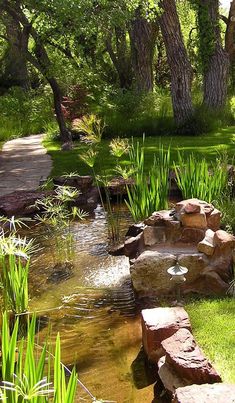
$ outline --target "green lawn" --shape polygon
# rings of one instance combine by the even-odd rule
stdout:
[[[157,151],[160,139],[163,144],[167,146],[171,143],[172,156],[172,160],[177,160],[177,150],[183,151],[186,153],[194,152],[201,157],[204,157],[208,160],[215,160],[219,153],[227,153],[231,162],[235,152],[235,127],[230,127],[228,128],[222,129],[218,132],[206,135],[195,137],[188,136],[162,137],[161,139],[158,137],[147,137],[145,141],[146,157],[146,168],[148,169],[152,163],[152,154]],[[90,169],[79,159],[79,154],[84,151],[85,147],[77,141],[75,144],[75,148],[71,151],[60,151],[60,145],[58,142],[44,141],[46,147],[53,160],[53,167],[52,176],[55,176],[70,172],[77,172],[82,175],[91,173]],[[100,146],[100,153],[95,167],[96,173],[105,172],[112,175],[115,164],[115,159],[109,154],[108,140],[103,140]],[[125,163],[124,159],[121,163]]]
[[[233,383],[235,383],[235,372],[234,368],[235,358],[235,298],[223,298],[225,299],[207,300],[203,300],[194,302],[187,304],[185,308],[189,314],[192,325],[194,336],[206,355],[212,362],[219,373],[222,375],[223,381]]]

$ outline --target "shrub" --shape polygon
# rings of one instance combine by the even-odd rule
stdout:
[[[54,120],[53,104],[51,96],[47,87],[41,92],[32,91],[26,92],[17,87],[18,88],[13,88],[5,95],[0,97],[0,141],[6,141],[11,138],[19,137],[31,134],[36,134],[43,131],[48,123]]]
[[[107,137],[118,136],[122,137],[141,136],[145,133],[147,135],[158,135],[170,133],[174,128],[174,126],[170,96],[164,93],[150,93],[140,95],[132,91],[128,91],[124,93],[119,92],[109,98],[105,104],[101,108],[100,113],[105,121],[106,125],[104,136]]]

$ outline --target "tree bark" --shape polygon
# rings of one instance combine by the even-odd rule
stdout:
[[[132,73],[131,61],[127,43],[126,33],[125,29],[119,27],[115,27],[115,32],[116,52],[114,51],[112,41],[112,33],[110,33],[106,39],[106,48],[109,55],[117,72],[119,80],[120,88],[126,90],[131,88],[133,78]]]
[[[218,110],[224,107],[227,99],[227,92],[229,68],[229,59],[227,51],[223,49],[219,21],[220,18],[219,13],[219,0],[200,0],[198,8],[198,20],[201,46],[202,51],[201,53],[202,63],[205,64],[203,70],[204,70],[203,85],[204,93],[203,104],[210,109]],[[207,24],[205,24],[205,18],[207,18]]]
[[[5,66],[3,75],[0,79],[0,86],[7,88],[14,86],[19,86],[27,91],[30,87],[30,83],[27,66],[27,60],[25,56],[26,51],[28,47],[28,36],[25,31],[21,29],[20,24],[16,21],[10,16],[6,14],[2,16],[3,25],[4,23],[6,30],[5,36],[8,44],[4,59],[4,64]]]
[[[167,57],[171,75],[171,93],[174,116],[176,124],[180,126],[187,122],[193,116],[193,109],[191,93],[191,87],[193,75],[193,71],[187,55],[187,52],[184,44],[178,15],[176,7],[175,0],[160,0],[160,6],[163,12],[160,12],[159,21],[162,34],[166,49]]]
[[[231,82],[233,89],[235,85],[235,0],[232,0],[230,5],[230,9],[228,18],[226,22],[225,44],[225,50],[227,51],[229,58],[230,64],[231,78]]]
[[[136,9],[136,17],[131,23],[131,28],[129,33],[130,37],[131,48],[132,56],[132,65],[136,84],[136,88],[139,93],[145,92],[149,92],[153,91],[154,82],[153,71],[153,62],[156,36],[157,32],[157,28],[156,24],[152,22],[148,22],[141,14],[141,8]]]

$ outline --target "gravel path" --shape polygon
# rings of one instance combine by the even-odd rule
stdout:
[[[45,149],[42,144],[43,135],[32,135],[24,138],[20,138],[9,141],[4,144],[1,152],[0,153],[0,196],[8,194],[14,191],[23,190],[36,190],[39,186],[40,179],[43,177],[44,179],[48,177],[52,168],[52,162],[51,157],[47,154]]]

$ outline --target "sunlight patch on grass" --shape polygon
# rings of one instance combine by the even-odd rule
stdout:
[[[168,137],[146,137],[145,142],[146,164],[146,170],[149,170],[152,164],[152,160],[153,154],[157,152],[161,143],[166,147],[171,146],[171,161],[178,161],[178,150],[182,152],[186,155],[193,152],[200,157],[204,157],[209,161],[214,161],[220,154],[226,152],[228,155],[230,163],[231,162],[235,153],[235,143],[233,140],[235,129],[233,126],[228,129],[224,129],[219,133],[212,134],[195,137],[186,136]],[[53,141],[46,141],[45,139],[44,144],[53,160],[53,167],[52,176],[61,175],[66,172],[72,172],[77,171],[82,175],[90,174],[91,172],[89,168],[79,159],[79,154],[84,151],[85,146],[77,141],[74,144],[74,149],[71,151],[60,151],[60,143]],[[95,165],[95,171],[99,174],[105,171],[112,175],[115,167],[115,159],[110,155],[109,148],[109,140],[103,140],[101,144],[99,156]],[[138,141],[142,142],[142,138],[134,138],[134,144]]]
[[[223,381],[233,383],[235,383],[235,373],[234,369],[235,355],[235,299],[231,298],[223,298],[225,299],[205,300],[201,300],[189,303],[185,308],[189,314],[192,325],[193,333],[199,345],[202,349],[207,357],[211,360],[218,372],[222,375]]]

